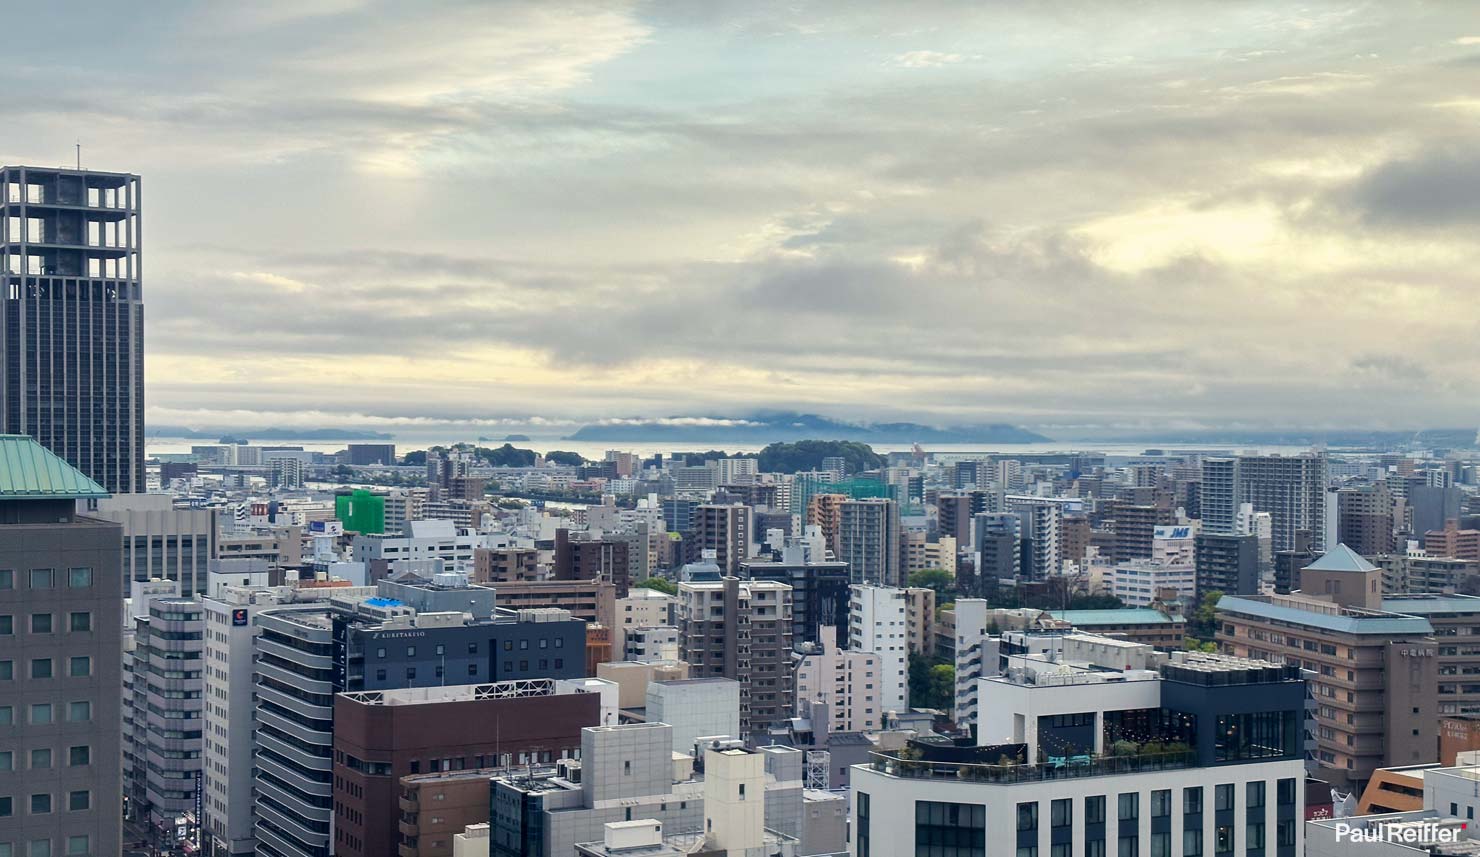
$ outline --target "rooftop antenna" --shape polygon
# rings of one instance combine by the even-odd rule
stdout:
[[[81,171],[81,148],[80,139],[78,139],[75,146],[76,150],[76,167],[78,171]]]

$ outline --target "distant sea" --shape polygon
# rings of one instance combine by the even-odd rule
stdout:
[[[1284,446],[1264,445],[1137,442],[1133,443],[1066,440],[1023,444],[920,444],[929,453],[999,453],[1098,452],[1114,456],[1135,456],[1150,449],[1171,450],[1211,450],[1251,454],[1293,454],[1309,450],[1309,446]],[[721,443],[702,441],[687,444],[670,441],[650,444],[636,443],[577,441],[531,435],[529,441],[511,442],[515,447],[532,449],[543,454],[554,450],[573,451],[590,460],[600,460],[609,449],[630,452],[646,457],[659,453],[694,452],[718,449],[733,453],[757,452],[765,445],[754,443]],[[307,450],[330,453],[345,449],[349,443],[395,443],[399,454],[432,446],[465,442],[492,447],[502,446],[503,440],[477,442],[477,436],[440,436],[413,434],[397,435],[391,440],[326,442],[321,439],[306,441],[275,439],[268,441],[252,440],[253,445],[300,446]],[[146,440],[146,452],[151,455],[189,453],[193,446],[212,445],[210,440],[162,437],[153,437]],[[908,451],[912,445],[905,443],[870,443],[877,453]]]

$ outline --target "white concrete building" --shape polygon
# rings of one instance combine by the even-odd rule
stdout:
[[[181,593],[185,597],[206,592],[208,566],[216,554],[217,513],[215,509],[175,509],[171,494],[120,494],[97,500],[97,507],[86,512],[90,516],[117,522],[124,526],[123,547],[123,587],[126,594],[129,582],[160,578],[178,581]]]
[[[835,629],[824,625],[820,633],[821,647],[797,655],[796,673],[796,712],[799,717],[805,717],[813,710],[811,702],[825,703],[829,714],[828,732],[858,732],[882,729],[882,721],[880,656],[870,651],[841,650],[837,647]]]
[[[855,857],[914,854],[1085,857],[1163,857],[1205,855],[1302,857],[1305,681],[1296,668],[1223,656],[1177,653],[1155,670],[1119,671],[1038,656],[1013,659],[1009,676],[982,680],[984,722],[975,748],[958,747],[943,739],[911,739],[904,750],[878,752],[851,770],[853,832],[849,847]]]
[[[617,629],[623,637],[616,641],[625,649],[627,632],[637,628],[669,625],[673,624],[673,606],[678,602],[675,597],[656,590],[640,587],[631,588],[627,597],[617,599],[615,607]]]
[[[621,659],[629,661],[679,661],[680,645],[680,631],[675,625],[657,625],[625,629]]]
[[[909,708],[908,691],[908,626],[906,593],[903,589],[865,584],[851,586],[849,613],[849,650],[855,652],[872,652],[879,657],[880,685],[880,703],[885,712],[907,712]]]
[[[405,535],[361,534],[354,538],[352,549],[354,562],[362,562],[441,559],[457,570],[471,571],[474,559],[474,550],[485,546],[485,536],[468,529],[458,529],[451,520],[437,519],[407,522]]]
[[[1145,607],[1155,600],[1159,591],[1166,589],[1175,591],[1178,598],[1188,604],[1195,603],[1196,583],[1196,566],[1192,563],[1168,564],[1154,560],[1134,559],[1115,565],[1107,570],[1104,577],[1105,588],[1129,607]]]
[[[665,723],[670,725],[674,752],[693,753],[696,739],[715,736],[734,736],[740,734],[739,702],[741,686],[739,682],[727,678],[708,677],[671,681],[654,681],[649,684],[646,696],[646,717],[648,723]]]

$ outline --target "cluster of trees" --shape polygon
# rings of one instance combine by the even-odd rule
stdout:
[[[660,578],[648,578],[631,585],[635,588],[645,588],[671,595],[676,595],[678,591],[677,585],[671,581]]]
[[[955,671],[952,665],[945,663],[932,663],[929,659],[917,654],[911,654],[909,658],[908,681],[909,703],[911,707],[931,708],[949,711],[953,708],[955,689]]]
[[[764,472],[779,472],[788,473],[819,469],[824,458],[843,457],[850,473],[882,467],[886,459],[874,452],[868,444],[852,441],[803,440],[792,443],[773,443],[765,447],[758,455],[758,468]]]
[[[1218,623],[1216,617],[1216,605],[1223,595],[1221,591],[1213,590],[1205,593],[1191,616],[1187,617],[1187,635],[1203,643],[1212,644],[1215,638]]]
[[[476,457],[492,466],[527,467],[535,465],[538,453],[531,449],[515,447],[510,443],[505,443],[501,446],[494,448],[475,446],[472,451]],[[552,450],[544,455],[545,461],[568,466],[580,466],[586,463],[584,457],[575,452],[569,451]],[[418,450],[407,452],[402,458],[401,464],[411,466],[424,466],[429,452],[445,452],[448,447],[434,446],[427,450]]]

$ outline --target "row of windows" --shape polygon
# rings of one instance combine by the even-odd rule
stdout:
[[[34,590],[55,588],[57,576],[55,569],[48,568],[30,569],[28,576],[29,588]],[[93,572],[90,567],[68,568],[65,580],[69,588],[90,588],[93,583]],[[0,591],[13,590],[16,585],[16,572],[11,569],[0,569]]]
[[[53,658],[37,658],[30,661],[29,676],[33,679],[49,679],[57,676]],[[67,659],[67,677],[89,677],[92,673],[92,659],[88,656],[74,656]],[[0,681],[9,681],[15,678],[14,660],[0,660]]]
[[[53,857],[53,842],[49,839],[34,839],[27,842],[24,856],[16,848],[16,844],[8,842],[0,842],[0,857]],[[86,835],[69,835],[65,841],[65,856],[70,857],[83,857],[91,853],[90,838]]]
[[[55,706],[51,703],[34,703],[29,706],[29,723],[33,725],[49,724],[55,722]],[[66,722],[87,722],[92,720],[92,703],[84,700],[69,702],[66,707]],[[15,708],[10,705],[2,705],[0,709],[0,726],[15,724]]]
[[[28,767],[32,770],[44,770],[53,768],[53,752],[51,748],[33,748],[29,753],[30,763]],[[90,745],[77,745],[69,748],[67,763],[69,767],[89,766],[91,762]],[[15,751],[0,751],[0,772],[8,772],[16,769]]]
[[[54,802],[52,793],[34,793],[29,796],[27,812],[31,815],[46,815],[61,807],[61,802]],[[91,807],[91,793],[87,789],[68,792],[65,797],[65,812],[88,811]],[[0,796],[0,818],[13,816],[17,809],[14,798],[10,796]]]
[[[50,634],[55,632],[55,625],[53,613],[30,613],[30,634]],[[90,632],[92,628],[92,616],[90,612],[78,611],[68,613],[68,630],[75,632]],[[0,614],[0,636],[9,636],[15,633],[14,615],[8,614]]]

